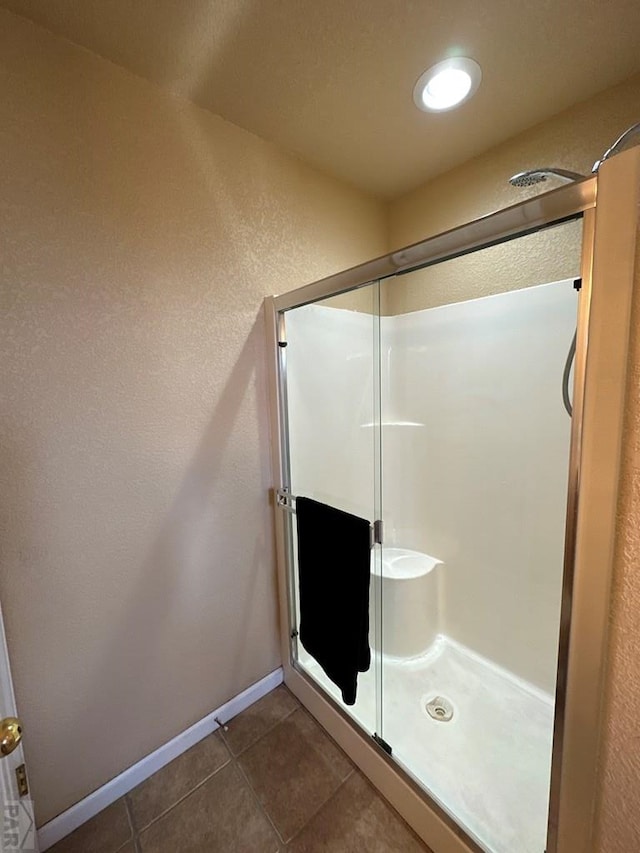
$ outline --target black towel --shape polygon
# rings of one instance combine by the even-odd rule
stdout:
[[[345,705],[355,704],[358,672],[369,670],[371,659],[369,639],[370,529],[369,521],[307,498],[299,497],[296,501],[300,606],[300,642],[322,667],[327,676],[340,688]]]

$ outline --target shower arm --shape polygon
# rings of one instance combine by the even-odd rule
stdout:
[[[597,173],[601,164],[610,157],[617,153],[622,146],[626,143],[629,138],[639,133],[640,133],[640,123],[639,121],[625,130],[605,152],[600,159],[595,162],[592,168],[592,173]]]
[[[569,170],[554,167],[550,168],[540,169],[540,171],[555,177],[561,178],[571,182],[584,179],[585,175]]]

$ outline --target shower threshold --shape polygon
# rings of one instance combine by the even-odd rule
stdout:
[[[424,787],[482,847],[491,853],[538,853],[545,849],[553,730],[553,697],[445,636],[439,635],[425,655],[407,660],[384,657],[382,667],[382,726],[378,732],[392,748],[395,759]],[[375,669],[360,675],[356,705],[346,709],[369,733],[376,731],[375,701],[376,697]],[[300,664],[329,693],[340,703],[340,694],[315,661],[302,651]],[[453,713],[446,725],[430,715],[427,706],[439,697],[446,697]]]

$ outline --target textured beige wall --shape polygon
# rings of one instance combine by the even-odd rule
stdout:
[[[634,299],[632,311],[626,415],[621,467],[621,482],[610,623],[608,684],[604,703],[605,725],[601,757],[600,792],[598,807],[598,829],[596,850],[600,853],[629,853],[640,850],[640,514],[640,335],[640,227],[638,228]]]
[[[270,481],[261,305],[264,294],[285,291],[385,252],[386,220],[380,204],[315,172],[253,136],[8,13],[0,11],[0,162],[0,365],[0,593],[39,824],[46,821],[279,665],[270,513],[265,492]]]
[[[640,628],[640,446],[640,262],[638,258],[637,287],[632,325],[627,420],[624,440],[619,515],[619,529],[612,598],[608,686],[605,702],[605,727],[601,766],[596,853],[629,853],[640,849]],[[640,119],[640,77],[636,77],[569,110],[431,182],[390,205],[390,246],[397,248],[465,222],[540,191],[535,189],[515,191],[506,182],[514,172],[537,166],[558,166],[586,172],[623,129]],[[447,296],[457,300],[495,291],[517,273],[517,258],[506,246],[501,259],[504,269],[469,265],[466,275],[454,280],[430,277],[431,295],[396,294],[393,313],[446,300]],[[562,244],[548,245],[547,250],[564,251]],[[537,258],[536,267],[544,266],[544,259]],[[544,242],[537,246],[538,252],[544,250]],[[573,240],[564,247],[572,250]],[[529,273],[523,272],[525,284]]]
[[[400,314],[505,292],[579,276],[582,239],[582,220],[563,224],[436,265],[385,280],[381,287],[383,303],[387,305],[390,314]]]

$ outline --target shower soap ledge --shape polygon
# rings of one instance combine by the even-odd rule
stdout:
[[[405,421],[396,420],[398,421],[387,420],[389,421],[383,421],[379,424],[372,422],[361,424],[361,428],[371,428],[378,425],[382,427],[424,427],[427,425],[421,422]]]

